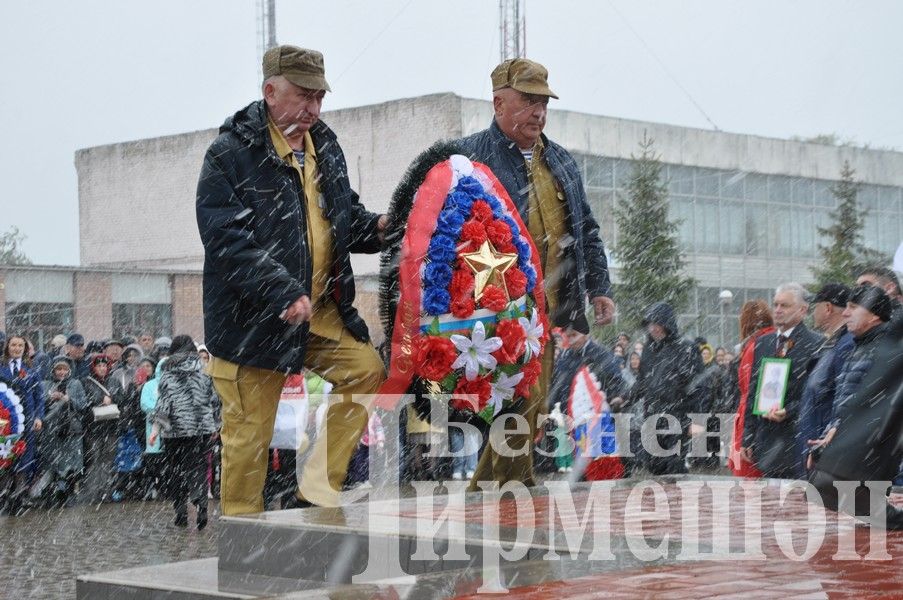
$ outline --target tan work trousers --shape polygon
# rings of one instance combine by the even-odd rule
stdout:
[[[529,434],[510,434],[503,436],[505,442],[515,456],[501,456],[493,449],[503,440],[499,439],[494,440],[491,435],[480,457],[475,473],[468,486],[468,491],[480,491],[479,481],[495,481],[502,485],[508,481],[519,481],[530,487],[535,485],[533,466],[533,450],[538,416],[547,410],[546,405],[554,362],[554,343],[551,337],[544,350],[541,373],[537,382],[531,389],[530,398],[525,401],[519,413],[526,419],[529,426]],[[509,419],[508,426],[513,429],[513,422]]]
[[[352,394],[375,394],[385,377],[383,364],[372,345],[357,340],[345,329],[337,342],[311,334],[306,350],[304,365],[334,385],[325,422],[325,435],[319,435],[303,469],[299,490],[299,497],[321,506],[337,506],[350,459],[366,426],[373,398],[363,404],[352,402]],[[284,373],[241,365],[213,357],[208,369],[223,406],[221,506],[223,515],[236,515],[264,511],[262,492],[267,470],[268,449],[272,437],[278,403],[286,378]]]

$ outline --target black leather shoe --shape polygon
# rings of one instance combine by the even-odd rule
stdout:
[[[182,512],[176,514],[174,522],[174,525],[178,527],[187,527],[188,521],[187,513],[180,513]]]

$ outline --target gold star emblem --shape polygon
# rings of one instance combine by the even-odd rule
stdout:
[[[480,300],[487,285],[492,284],[500,288],[504,291],[507,300],[511,300],[504,279],[504,273],[517,262],[517,254],[501,253],[496,251],[488,240],[483,243],[478,251],[470,253],[462,253],[461,257],[467,265],[474,272],[475,280],[475,300]]]

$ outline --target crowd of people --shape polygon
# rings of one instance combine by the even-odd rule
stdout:
[[[187,526],[187,506],[195,503],[199,529],[207,524],[207,496],[220,489],[223,515],[258,513],[278,496],[282,507],[339,506],[341,488],[366,481],[366,458],[394,431],[380,432],[372,403],[378,392],[395,386],[356,308],[351,253],[376,253],[401,242],[406,222],[368,211],[350,185],[346,161],[335,133],[319,117],[328,86],[322,52],[282,44],[263,56],[261,97],[227,117],[206,154],[197,189],[197,225],[205,253],[203,306],[206,349],[186,336],[86,343],[78,333],[54,339],[51,350],[40,352],[19,334],[6,339],[0,377],[24,398],[27,449],[7,481],[5,500],[12,513],[27,508],[41,480],[55,503],[154,497],[162,492],[173,501],[176,525]],[[573,155],[542,133],[552,92],[544,65],[520,57],[504,61],[492,70],[493,116],[488,128],[445,145],[444,161],[457,154],[490,168],[520,216],[543,277],[544,320],[562,329],[537,362],[532,384],[513,410],[528,426],[503,432],[506,453],[472,433],[452,432],[450,444],[462,454],[450,462],[427,450],[450,437],[412,410],[402,422],[402,478],[469,479],[471,492],[483,481],[535,483],[535,465],[564,472],[575,469],[574,452],[558,452],[547,462],[541,448],[593,444],[568,414],[579,378],[585,404],[609,416],[590,421],[610,427],[617,413],[631,414],[629,447],[615,469],[603,455],[581,474],[589,479],[646,473],[658,475],[726,465],[737,475],[813,479],[821,489],[838,476],[885,475],[900,465],[899,408],[887,386],[899,386],[899,370],[886,381],[875,365],[896,364],[901,326],[900,288],[894,271],[876,267],[859,273],[855,289],[832,283],[811,296],[798,282],[779,285],[773,298],[750,301],[741,309],[738,346],[719,349],[681,336],[674,308],[663,301],[649,307],[642,322],[644,340],[634,341],[625,332],[610,349],[590,338],[590,327],[611,324],[616,312],[605,248]],[[320,373],[340,400],[323,409],[302,465],[295,469],[298,448],[269,449],[283,391],[302,372]],[[876,410],[898,411],[877,438],[861,439],[860,415]],[[725,448],[707,433],[733,423],[732,442]],[[693,438],[706,435],[705,453],[687,456]],[[403,182],[398,191],[414,194],[422,180]],[[815,332],[804,324],[812,305]],[[873,398],[891,398],[890,409]]]
[[[202,529],[207,523],[207,499],[211,489],[214,446],[219,428],[219,401],[209,377],[203,371],[210,354],[186,335],[154,338],[147,334],[120,340],[112,339],[86,343],[83,335],[76,333],[55,336],[46,350],[38,350],[24,335],[3,335],[3,360],[0,378],[19,398],[24,411],[26,451],[5,474],[2,489],[2,508],[11,515],[36,507],[64,507],[79,503],[120,502],[127,499],[154,499],[165,496],[173,500],[177,524],[186,524],[186,507],[189,500],[197,506],[197,526]]]
[[[537,437],[534,458],[538,472],[570,472],[580,447],[573,442],[576,426],[569,407],[578,370],[586,366],[612,412],[631,413],[630,453],[624,453],[624,475],[727,471],[742,477],[804,478],[817,471],[817,460],[838,433],[883,344],[898,340],[903,332],[899,285],[892,270],[864,269],[855,288],[829,283],[812,295],[797,283],[779,285],[771,304],[763,299],[748,301],[740,311],[739,343],[730,350],[681,337],[673,308],[662,302],[650,307],[643,321],[644,340],[622,331],[610,347],[591,337],[588,320],[577,317],[568,327],[555,329],[554,373],[543,411],[549,418]],[[177,525],[187,526],[187,504],[195,504],[197,528],[206,526],[208,497],[218,496],[220,400],[205,369],[212,356],[186,335],[153,339],[150,335],[87,343],[79,333],[55,337],[43,352],[21,335],[5,336],[0,378],[19,394],[25,408],[27,450],[7,476],[3,495],[6,510],[13,515],[38,505],[57,507],[86,503],[171,499]],[[400,433],[402,479],[471,479],[488,436],[474,428],[439,431],[411,410]],[[272,449],[268,454],[265,506],[288,506],[296,486],[296,451]],[[376,410],[357,444],[343,487],[367,485],[370,448],[381,462],[386,433]],[[756,409],[763,359],[791,360],[781,404],[766,411]],[[680,451],[668,457],[652,456],[641,438],[640,424],[646,419],[673,416],[682,424],[680,433],[657,433],[656,441],[663,449],[678,444]],[[323,380],[308,371],[309,433],[314,439],[324,423]],[[718,437],[708,435],[704,455],[687,456],[692,437],[719,431],[722,415],[733,415],[732,445],[722,446]],[[457,456],[428,458],[431,444],[443,444]],[[701,428],[688,417],[694,413],[708,415]],[[574,452],[554,452],[567,444]],[[812,329],[804,323],[811,310]]]

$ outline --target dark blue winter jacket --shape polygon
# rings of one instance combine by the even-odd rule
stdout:
[[[809,374],[803,394],[799,415],[798,434],[798,446],[805,462],[808,448],[807,440],[818,439],[832,418],[837,378],[854,348],[854,339],[844,326],[827,339],[821,349],[821,353]]]
[[[853,397],[862,385],[865,376],[873,366],[876,352],[881,345],[881,341],[887,333],[888,329],[886,324],[880,324],[854,339],[855,347],[838,376],[836,382],[836,392],[833,405],[832,418],[828,428],[840,425],[840,416],[846,403]]]
[[[564,247],[565,256],[563,274],[559,290],[560,311],[552,316],[557,325],[565,326],[568,314],[577,310],[583,312],[587,297],[612,296],[609,272],[603,242],[599,234],[599,227],[587,202],[579,167],[566,150],[543,135],[542,142],[544,146],[543,157],[559,185],[567,203],[567,226],[573,242]],[[467,149],[471,159],[487,165],[505,188],[525,223],[528,219],[529,188],[527,166],[523,156],[515,143],[506,137],[494,120],[489,128],[458,141]]]

